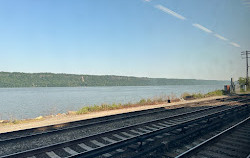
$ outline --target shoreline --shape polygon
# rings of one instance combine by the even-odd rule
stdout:
[[[62,114],[54,116],[40,116],[34,119],[20,120],[18,120],[22,122],[12,123],[0,123],[0,133],[2,133],[20,130],[39,127],[58,124],[65,123],[82,120],[111,115],[125,113],[129,112],[145,110],[150,109],[163,107],[168,108],[176,108],[176,106],[186,107],[185,106],[185,104],[190,103],[202,101],[206,101],[216,99],[227,98],[228,96],[223,95],[221,96],[215,96],[197,99],[187,100],[182,100],[177,102],[169,103],[165,103],[148,105],[144,105],[132,107],[128,107],[119,109],[108,110],[104,111],[99,111],[82,114],[75,114],[77,113],[71,114]]]

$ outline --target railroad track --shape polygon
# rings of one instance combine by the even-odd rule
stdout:
[[[231,114],[226,115],[219,117],[209,118],[207,122],[205,121],[190,126],[184,127],[185,131],[173,131],[166,137],[164,137],[160,139],[155,139],[155,141],[151,143],[148,143],[147,146],[141,149],[137,150],[134,150],[139,153],[136,153],[132,150],[129,155],[127,154],[123,154],[125,155],[121,157],[138,158],[144,157],[151,158],[157,158],[159,157],[172,158],[176,157],[177,153],[182,153],[186,151],[185,148],[189,149],[196,145],[200,142],[205,140],[204,135],[207,137],[209,135],[214,135],[214,132],[218,133],[218,131],[232,123],[243,119],[250,115],[250,108],[248,107],[249,108],[245,111],[232,112]],[[120,154],[118,157],[121,158]],[[197,139],[194,141],[192,140]]]
[[[250,117],[249,117],[244,120],[223,131],[199,144],[185,152],[175,157],[178,158],[185,158],[189,157],[194,158],[208,157],[219,158],[227,158],[231,157],[244,158],[249,158],[250,156]]]
[[[210,107],[205,110],[204,109],[191,112],[154,120],[120,128],[86,137],[43,147],[25,151],[9,155],[3,156],[0,158],[25,157],[31,157],[35,158],[45,157],[51,158],[68,157],[66,158],[75,157],[94,157],[99,156],[108,157],[117,154],[126,152],[123,148],[132,144],[140,142],[142,144],[148,141],[152,141],[152,137],[162,137],[168,135],[170,131],[179,130],[183,130],[187,127],[193,126],[198,123],[207,122],[212,119],[221,118],[226,115],[231,115],[235,113],[245,112],[243,111],[249,110],[248,104],[245,104],[241,106],[231,106],[233,107],[224,106]]]
[[[183,107],[182,107],[174,109],[166,109],[162,107],[160,108],[150,109],[146,110],[131,112],[113,115],[95,118],[77,121],[59,124],[53,125],[34,128],[27,129],[9,132],[4,133],[0,133],[0,145],[2,142],[11,141],[17,141],[21,140],[25,138],[37,136],[42,135],[49,135],[57,132],[64,131],[76,130],[81,128],[85,128],[91,126],[98,125],[111,122],[138,117],[142,116],[158,114],[163,113],[176,111],[185,108]],[[242,97],[233,97],[231,98],[221,99],[206,101],[198,102],[194,103],[182,104],[180,105],[187,105],[185,106],[193,105],[197,105],[210,104],[218,102],[231,101],[235,101]],[[242,99],[243,102],[246,99]]]
[[[191,111],[199,109],[205,109],[208,107],[191,107],[200,104],[204,105],[208,104],[209,105],[217,102],[226,104],[224,103],[231,101],[238,101],[242,97],[237,97],[231,98],[230,98],[205,101],[198,103],[181,104],[189,107],[183,107],[175,109],[155,108],[157,109],[146,110],[109,116],[86,120],[73,122],[45,127],[37,128],[5,133],[0,134],[0,156],[6,155],[14,153],[28,150],[57,143],[71,140],[94,134],[132,124],[150,120],[157,118],[162,118],[168,116],[172,116],[176,114],[184,114],[184,112]]]

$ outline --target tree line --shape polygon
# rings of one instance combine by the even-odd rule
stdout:
[[[31,73],[9,72],[0,72],[0,87],[58,87],[75,87],[98,86],[149,86],[172,85],[204,85],[227,84],[230,82],[228,81],[207,80],[185,79],[176,79],[156,78],[136,77],[122,76],[104,75],[100,76],[96,75],[86,75],[66,74],[44,73]]]

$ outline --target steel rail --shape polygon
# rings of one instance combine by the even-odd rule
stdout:
[[[185,129],[185,135],[191,134],[191,135],[196,132],[200,132],[200,130],[204,130],[206,128],[210,128],[214,126],[216,129],[216,125],[229,121],[229,122],[240,117],[245,118],[249,116],[249,111],[250,109],[248,105],[247,105],[248,107],[245,111],[244,109],[240,111],[238,110],[236,114],[236,112],[227,114],[222,117],[220,117],[217,119],[213,121],[212,121],[214,125],[210,126],[211,125],[203,127],[203,125],[208,124],[206,123],[210,124],[210,121],[208,122],[203,122],[200,124],[201,123],[197,123],[202,126],[201,128],[197,129],[196,129],[192,131],[192,127],[191,126],[191,131],[186,131]],[[170,144],[177,141],[182,139],[186,137],[184,136],[178,136],[174,138],[168,141],[169,142],[161,143],[159,144],[142,151],[137,153],[136,154],[132,156],[131,155],[128,157],[133,158],[138,158],[142,157],[147,154],[157,150],[163,147],[164,148],[165,148],[167,144],[168,148]],[[207,119],[209,120],[211,119]]]
[[[88,151],[84,152],[74,155],[66,157],[67,158],[90,158],[95,157],[100,155],[114,150],[139,141],[144,140],[148,138],[153,137],[160,134],[164,133],[169,132],[176,129],[187,126],[188,125],[199,122],[200,121],[205,120],[212,117],[217,115],[220,114],[231,111],[239,107],[234,107],[229,109],[228,109],[217,112],[196,118],[195,119],[186,121],[178,124],[178,123],[169,127],[164,128],[155,130],[145,134],[136,136],[133,137],[125,140],[119,141],[115,143],[112,143],[102,147],[96,148],[93,150]]]
[[[199,144],[183,153],[175,157],[176,158],[183,158],[188,157],[195,153],[205,146],[211,143],[227,134],[238,127],[245,123],[249,120],[250,120],[250,117],[249,117],[245,119],[227,129],[212,137]]]

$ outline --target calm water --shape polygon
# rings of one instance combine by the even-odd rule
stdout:
[[[180,96],[182,93],[187,92],[191,93],[196,92],[207,93],[207,92],[219,89],[223,89],[223,85],[195,85],[177,86],[155,86],[135,87],[131,86],[125,87],[79,87],[75,88],[71,87],[67,88],[0,88],[0,119],[18,119],[33,118],[42,115],[47,115],[51,114],[64,113],[71,110],[77,110],[82,107],[95,104],[99,105],[103,103],[123,103],[134,102],[138,101],[142,98],[148,98],[158,96],[175,94],[176,96]]]

